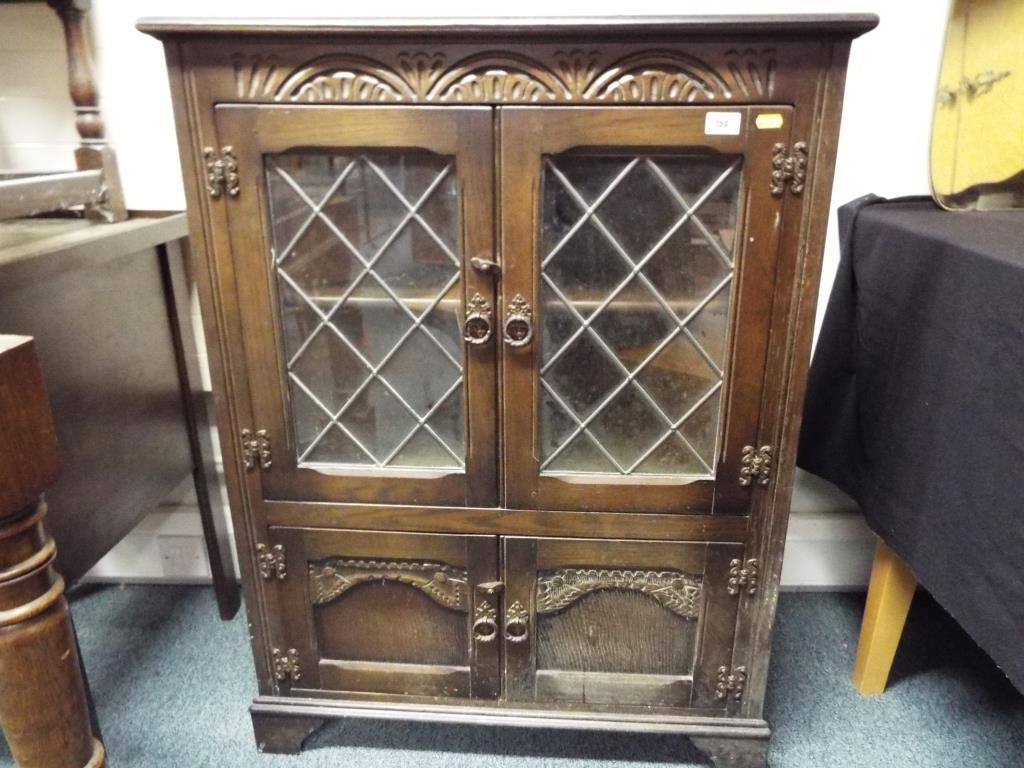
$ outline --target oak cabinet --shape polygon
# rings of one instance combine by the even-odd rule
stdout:
[[[152,21],[139,26],[165,38],[219,408],[220,426],[260,687],[252,712],[261,749],[294,751],[319,721],[334,715],[683,732],[722,765],[762,765],[769,731],[760,714],[792,476],[796,420],[803,391],[846,58],[850,40],[876,23],[872,16],[629,21],[291,24]]]

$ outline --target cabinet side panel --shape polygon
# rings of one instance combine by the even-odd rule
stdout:
[[[244,469],[235,441],[229,438],[237,433],[241,419],[248,418],[248,392],[233,385],[232,368],[239,363],[232,358],[231,349],[240,350],[237,331],[230,329],[227,318],[233,315],[234,292],[230,291],[225,294],[221,288],[225,283],[214,264],[214,251],[219,248],[225,253],[230,252],[230,245],[221,234],[219,243],[211,224],[205,189],[205,167],[202,154],[201,110],[208,109],[197,96],[194,83],[198,74],[183,61],[180,44],[168,40],[165,50],[186,197],[190,239],[190,272],[198,288],[214,398],[216,418],[242,582],[245,607],[256,665],[260,694],[269,694],[272,689],[266,642],[263,630],[261,591],[253,566],[255,531],[247,506],[243,487]]]
[[[795,460],[809,363],[833,177],[849,42],[822,43],[813,100],[797,104],[793,141],[807,141],[809,148],[807,183],[802,196],[788,196],[783,213],[782,250],[768,366],[767,381],[780,383],[767,391],[763,409],[762,438],[776,447],[777,458],[770,488],[752,512],[752,533],[747,552],[759,559],[761,572],[756,600],[741,618],[735,663],[747,662],[748,672],[741,716],[759,717],[763,710],[771,643],[771,632],[777,605],[782,562],[795,470]]]

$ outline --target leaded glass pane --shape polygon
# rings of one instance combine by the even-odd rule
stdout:
[[[713,477],[721,414],[721,390],[725,377],[727,332],[735,264],[735,239],[740,197],[742,157],[691,153],[632,155],[574,151],[544,157],[541,246],[541,348],[540,449],[542,474],[579,473]]]
[[[299,466],[352,465],[384,468],[463,468],[465,459],[463,347],[459,330],[460,284],[458,189],[453,159],[422,151],[373,150],[341,154],[290,152],[266,157],[272,240],[271,263],[281,314],[292,436]]]

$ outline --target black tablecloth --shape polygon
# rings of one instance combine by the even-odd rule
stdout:
[[[945,212],[923,198],[886,201],[870,195],[840,208],[841,261],[811,367],[798,464],[834,482],[859,502],[871,527],[910,565],[918,579],[994,659],[1018,688],[1024,691],[1024,212]]]

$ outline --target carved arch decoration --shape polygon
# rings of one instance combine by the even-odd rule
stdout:
[[[257,101],[335,103],[444,102],[487,103],[604,102],[664,103],[728,101],[737,98],[770,98],[775,88],[776,61],[774,49],[734,48],[721,53],[717,67],[688,53],[666,49],[646,49],[628,54],[609,63],[601,63],[602,53],[595,49],[556,50],[547,60],[515,52],[483,50],[450,62],[441,51],[399,51],[393,64],[356,53],[324,54],[297,66],[287,66],[278,55],[236,54],[232,59],[238,98]]]
[[[573,94],[556,74],[539,62],[529,57],[515,54],[483,52],[457,61],[440,75],[427,93],[427,100],[433,101],[478,102],[534,102],[570,100]]]
[[[550,614],[563,610],[581,598],[595,591],[608,589],[632,591],[646,595],[671,612],[687,620],[696,620],[700,617],[702,590],[702,579],[676,571],[650,571],[621,569],[568,568],[538,573],[536,595],[536,610],[538,614]]]
[[[309,586],[313,605],[322,605],[336,600],[353,588],[361,584],[377,582],[397,582],[417,588],[437,603],[449,609],[467,613],[469,601],[467,589],[468,574],[465,570],[442,563],[407,561],[395,561],[389,562],[339,558],[326,559],[309,565]]]
[[[629,55],[603,70],[584,91],[584,98],[588,100],[611,101],[679,102],[707,101],[732,98],[732,92],[724,78],[708,65],[691,56],[675,51],[644,51]]]

